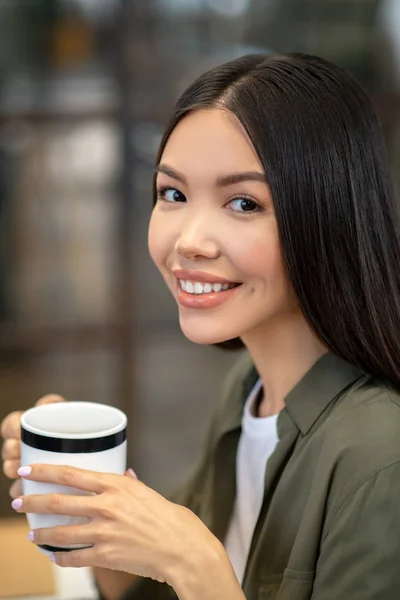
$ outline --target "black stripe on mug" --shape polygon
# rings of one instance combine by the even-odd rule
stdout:
[[[60,438],[51,437],[33,433],[21,428],[21,441],[27,445],[36,449],[50,452],[76,454],[81,453],[92,453],[104,451],[117,447],[126,440],[126,428],[117,433],[103,437],[82,439]]]

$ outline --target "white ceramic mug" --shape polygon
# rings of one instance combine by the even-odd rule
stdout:
[[[21,465],[46,464],[66,465],[89,470],[124,475],[126,468],[126,436],[127,416],[117,408],[102,404],[87,402],[62,402],[35,407],[26,411],[21,417]],[[59,525],[73,525],[87,522],[86,518],[63,515],[43,514],[35,514],[30,513],[26,516],[32,529],[51,527]],[[57,493],[73,495],[90,495],[86,492],[70,487],[32,481],[23,478],[23,495]],[[85,546],[67,546],[59,547],[41,546],[42,551],[50,552],[80,548]]]

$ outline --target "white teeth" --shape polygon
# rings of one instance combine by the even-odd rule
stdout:
[[[215,292],[225,291],[235,286],[235,284],[231,284],[225,283],[224,284],[207,282],[208,283],[195,282],[184,280],[179,280],[179,284],[182,289],[186,292],[192,294],[199,294]]]

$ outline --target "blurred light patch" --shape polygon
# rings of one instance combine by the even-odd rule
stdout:
[[[200,11],[205,8],[204,0],[157,0],[160,10],[168,15],[171,11],[177,13],[181,13],[185,14],[202,12]]]
[[[380,26],[383,30],[384,36],[386,40],[388,51],[387,61],[392,72],[397,89],[400,85],[400,0],[385,0],[381,5],[378,17]]]
[[[222,16],[231,17],[237,17],[242,15],[247,12],[250,7],[250,0],[206,0],[207,6],[214,12]]]
[[[98,17],[102,17],[111,14],[118,8],[119,0],[63,0],[63,4],[64,4],[66,8],[72,8],[76,7],[80,9],[85,16],[90,19]]]
[[[143,123],[138,123],[131,133],[131,142],[137,156],[142,160],[151,164],[153,164],[156,158],[158,148],[162,135],[162,127],[156,123],[150,122],[141,122]]]

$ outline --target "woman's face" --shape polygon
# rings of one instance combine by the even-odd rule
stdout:
[[[273,203],[261,164],[245,131],[234,115],[226,111],[214,109],[204,109],[191,112],[180,121],[170,136],[157,169],[157,185],[158,199],[152,215],[149,231],[149,247],[152,258],[162,274],[179,307],[180,324],[185,336],[196,343],[207,344],[220,342],[240,336],[244,338],[258,330],[267,331],[269,324],[298,309],[283,266]]]

